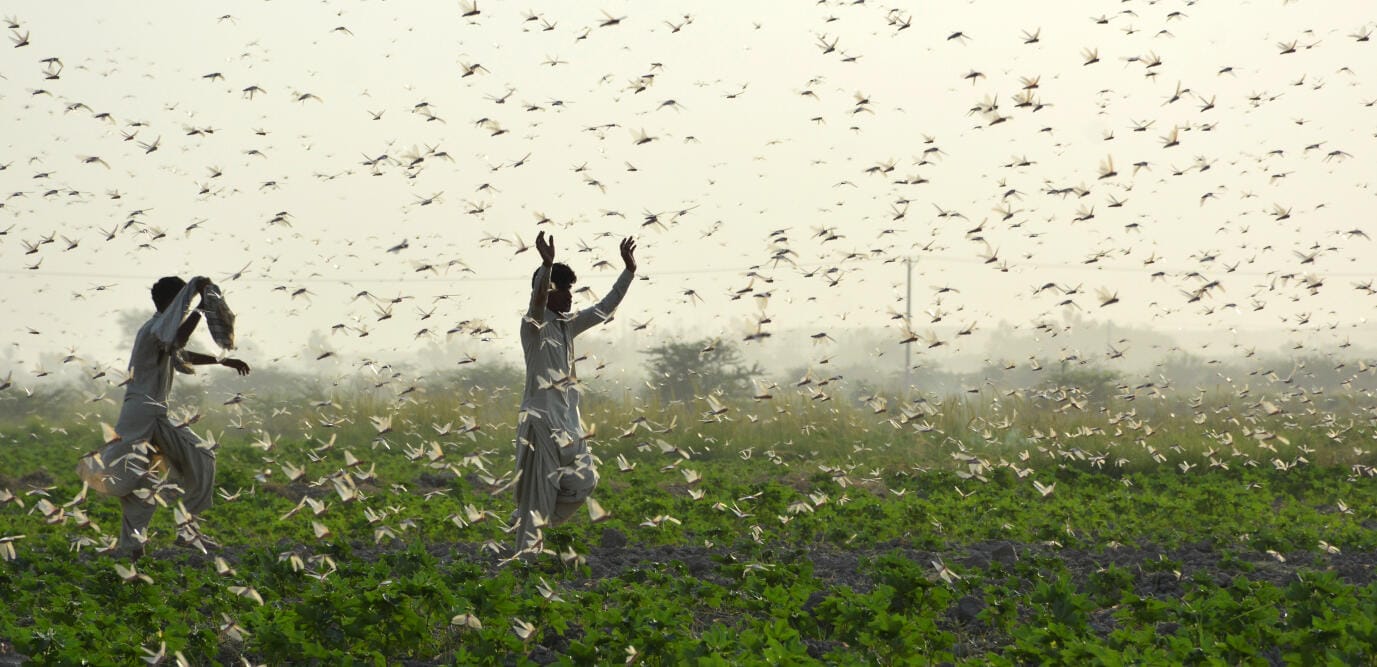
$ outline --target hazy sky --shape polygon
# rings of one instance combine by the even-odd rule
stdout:
[[[913,328],[958,353],[977,338],[954,335],[970,323],[988,331],[1001,319],[1027,329],[1077,307],[1088,317],[1174,330],[1270,332],[1252,345],[1280,346],[1275,330],[1308,344],[1341,341],[1370,315],[1374,294],[1354,287],[1371,279],[1377,100],[1369,2],[1026,2],[981,0],[890,5],[786,2],[642,3],[480,3],[474,17],[452,2],[199,3],[5,2],[15,46],[0,51],[0,278],[4,278],[1,369],[30,384],[39,354],[74,350],[90,365],[123,366],[133,332],[122,327],[121,311],[152,311],[146,288],[157,276],[206,274],[223,283],[253,354],[306,363],[323,351],[397,359],[467,321],[448,344],[480,358],[517,358],[516,328],[538,256],[515,245],[548,230],[584,285],[600,296],[617,274],[616,238],[639,238],[641,273],[608,335],[648,343],[673,334],[745,337],[764,308],[766,331],[814,332],[886,326],[902,339],[903,257],[915,258]],[[364,290],[381,299],[406,296],[386,317]],[[1097,289],[1119,300],[1103,307]]]

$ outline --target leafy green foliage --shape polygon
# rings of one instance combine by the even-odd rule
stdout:
[[[516,655],[535,662],[684,664],[1143,663],[1371,662],[1377,639],[1377,590],[1366,555],[1377,548],[1370,526],[1377,495],[1357,466],[1287,465],[1207,465],[1225,423],[1173,423],[1113,450],[1115,435],[1084,431],[1071,414],[1021,416],[998,438],[983,432],[1003,407],[948,403],[926,433],[867,426],[847,407],[800,405],[773,414],[749,403],[727,403],[729,420],[700,422],[696,406],[668,406],[627,438],[605,436],[595,444],[604,475],[597,496],[611,517],[596,525],[582,517],[549,533],[551,547],[579,558],[502,564],[510,499],[501,489],[512,435],[503,403],[462,391],[453,399],[434,395],[402,406],[365,395],[340,396],[308,413],[259,416],[256,429],[236,429],[214,413],[198,426],[217,433],[221,497],[202,518],[202,528],[225,547],[211,556],[171,546],[172,512],[156,515],[149,555],[136,565],[153,583],[122,580],[113,559],[76,540],[106,537],[119,522],[118,503],[93,494],[64,508],[52,522],[35,509],[41,499],[60,507],[81,492],[70,468],[100,435],[93,422],[59,422],[34,414],[0,428],[0,485],[17,499],[0,505],[0,538],[14,536],[15,559],[0,562],[0,639],[40,664],[133,663],[161,647],[202,661],[355,664],[507,664]],[[1294,442],[1270,444],[1276,458],[1327,455],[1293,428]],[[606,402],[589,402],[587,416],[620,430],[633,416]],[[341,474],[355,481],[360,497],[345,502],[329,480]],[[320,415],[339,420],[328,432],[299,425]],[[1149,445],[1196,466],[1155,463]],[[1079,452],[1112,451],[1123,463],[1077,458]],[[435,427],[465,419],[478,428],[461,433]],[[283,462],[309,469],[299,480],[286,479]],[[380,433],[369,417],[391,415],[391,429]],[[1281,418],[1251,428],[1288,429]],[[436,459],[414,448],[435,442]],[[677,420],[700,428],[663,428]],[[972,451],[988,461],[972,469]]]

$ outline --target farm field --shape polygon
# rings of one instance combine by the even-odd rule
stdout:
[[[1357,427],[1344,440],[1298,414],[1249,419],[1246,441],[1236,425],[1109,412],[1108,417],[950,404],[926,422],[905,407],[891,424],[854,409],[807,406],[752,415],[760,406],[732,406],[723,421],[671,406],[656,414],[595,402],[602,481],[595,497],[607,514],[594,523],[587,514],[546,534],[550,555],[535,562],[509,562],[511,430],[500,407],[437,396],[399,407],[337,402],[326,409],[351,417],[333,429],[303,428],[302,415],[260,416],[259,429],[235,429],[228,415],[209,416],[195,427],[218,446],[220,499],[202,517],[201,530],[221,546],[208,554],[174,544],[173,511],[159,510],[145,557],[133,566],[98,552],[119,525],[118,503],[93,493],[83,498],[72,466],[100,441],[99,416],[63,424],[33,418],[4,426],[0,455],[0,532],[6,559],[0,562],[0,662],[131,664],[160,655],[197,664],[609,664],[938,664],[1114,663],[1349,664],[1372,662],[1377,644],[1374,491]]]
[[[0,24],[0,604],[0,665],[1377,665],[1377,218],[1376,0],[831,2],[172,2],[6,1]],[[151,438],[190,473],[211,463],[174,424],[187,425],[216,456],[217,475],[164,476],[84,475],[119,501],[91,490],[76,473],[86,454]]]

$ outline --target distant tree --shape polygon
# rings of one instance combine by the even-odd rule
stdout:
[[[1175,352],[1164,358],[1157,366],[1157,374],[1177,386],[1192,389],[1196,387],[1207,387],[1222,383],[1223,379],[1219,375],[1218,369],[1210,365],[1201,357],[1185,352]]]
[[[74,410],[90,410],[90,403],[85,401],[77,390],[67,384],[48,384],[33,387],[22,393],[14,392],[5,400],[0,400],[0,423],[13,424],[35,419],[54,424],[65,424],[70,422]]]
[[[756,364],[746,365],[738,347],[732,343],[706,339],[696,342],[667,342],[645,351],[649,358],[650,382],[663,401],[687,401],[718,388],[728,392],[743,392],[749,390],[751,380],[763,374],[763,369]]]
[[[1046,386],[1053,388],[1059,387],[1078,390],[1098,404],[1103,405],[1112,394],[1121,377],[1119,372],[1093,364],[1082,364],[1070,362],[1061,362],[1048,379]]]
[[[525,380],[524,371],[513,364],[505,361],[494,361],[464,365],[455,370],[446,371],[437,375],[439,387],[451,390],[457,389],[465,391],[476,388],[488,391],[503,389],[519,392],[523,391]]]
[[[218,367],[194,367],[196,382],[186,376],[179,376],[175,382],[172,395],[174,404],[191,405],[198,404],[212,408],[222,405],[224,401],[239,394],[284,400],[296,399],[304,401],[318,399],[325,391],[319,379],[311,375],[276,367],[267,362],[251,363],[252,375],[242,377]],[[255,361],[257,357],[246,357]]]
[[[116,331],[114,335],[121,340],[128,340],[127,344],[131,345],[136,334],[143,324],[156,313],[150,300],[148,307],[141,309],[131,308],[123,309],[118,313]]]

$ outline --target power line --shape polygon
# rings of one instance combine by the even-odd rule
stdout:
[[[242,277],[233,282],[262,283],[388,283],[488,282],[525,281],[530,280],[530,276],[491,276],[485,277],[476,275],[465,277],[441,277],[435,278],[393,277],[389,278],[373,277],[353,277],[349,278],[325,276],[311,276],[287,280],[265,277]],[[157,280],[162,275],[140,274],[94,273],[63,271],[44,271],[0,270],[0,275],[111,280]],[[693,269],[660,271],[655,272],[656,275],[689,275],[719,273],[737,273],[749,271],[756,267],[741,268]]]
[[[509,282],[529,280],[529,276],[475,276],[425,278],[407,277],[361,277],[313,276],[289,279],[295,283],[336,283],[341,284],[364,283],[419,283]],[[0,269],[0,275],[30,277],[118,280],[155,280],[162,275],[36,270]],[[1012,265],[1009,269],[1022,269],[1026,268],[1139,274],[1148,273],[1148,267],[1134,267],[1082,262],[1078,263],[1029,262]],[[894,262],[920,259],[926,262],[939,262],[976,265],[985,263],[984,259],[950,255],[924,254],[912,258],[874,257],[868,256],[847,258],[838,263],[857,261],[879,261]],[[653,275],[699,275],[729,273],[744,273],[762,268],[763,264],[752,266],[669,270],[655,271]],[[1222,273],[1243,277],[1276,277],[1283,275],[1284,271],[1226,270]],[[1377,272],[1317,272],[1319,276],[1327,278],[1360,278],[1373,277]],[[285,280],[267,277],[243,277],[235,282],[262,283],[281,283]],[[1152,271],[1180,275],[1202,272],[1198,269],[1171,268]],[[1295,271],[1295,276],[1305,272]]]

